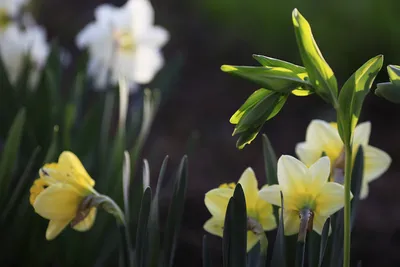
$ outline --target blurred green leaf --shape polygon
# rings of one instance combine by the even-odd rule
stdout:
[[[266,174],[266,183],[269,185],[278,184],[277,173],[277,168],[276,170],[277,162],[277,158],[274,150],[271,143],[266,134],[262,135],[263,144],[263,148],[264,166]]]
[[[44,159],[44,163],[54,162],[57,158],[58,152],[58,138],[59,128],[56,124],[53,129],[53,134],[52,138],[51,143]]]
[[[400,104],[400,86],[397,86],[390,82],[384,82],[386,83],[381,83],[377,84],[377,89],[375,90],[375,94],[380,97],[382,97],[391,102],[398,104]]]
[[[15,117],[12,125],[8,133],[6,142],[3,150],[1,155],[0,168],[0,207],[3,207],[5,199],[8,194],[9,185],[12,177],[13,177],[13,170],[17,164],[18,153],[25,122],[26,118],[26,112],[24,108],[22,108]]]
[[[283,196],[281,192],[281,204],[280,215],[277,233],[274,246],[273,251],[271,262],[271,267],[285,267],[287,266],[286,259],[286,246],[285,242],[283,213],[284,207]]]
[[[175,186],[169,211],[164,236],[163,249],[162,262],[161,266],[166,267],[172,267],[173,265],[174,255],[179,232],[181,224],[184,206],[184,202],[186,195],[187,187],[188,165],[187,156],[184,156],[181,161],[177,174],[175,182]]]
[[[378,55],[368,61],[355,72],[346,82],[340,92],[339,97],[338,124],[339,133],[344,144],[350,144],[354,130],[357,124],[365,97],[368,93],[376,76],[382,67],[383,61],[383,55]]]
[[[279,67],[287,69],[299,74],[301,73],[305,75],[307,75],[306,69],[304,67],[296,65],[292,63],[285,61],[269,57],[266,56],[253,54],[253,58],[257,60],[260,64],[266,67]]]
[[[202,257],[203,267],[212,267],[211,259],[210,258],[208,244],[207,239],[207,235],[205,235],[203,236],[202,249]]]
[[[400,86],[400,66],[394,65],[388,65],[387,69],[390,80],[394,85],[399,86]]]
[[[293,9],[292,18],[297,42],[303,63],[307,71],[310,82],[313,86],[316,93],[322,97],[326,101],[336,107],[338,106],[337,101],[337,95],[338,91],[336,79],[332,70],[323,57],[315,41],[309,24],[305,18],[300,13],[297,9]]]
[[[353,195],[353,197],[351,203],[351,226],[353,229],[355,221],[355,220],[360,199],[360,194],[363,180],[364,168],[364,151],[362,146],[360,145],[357,151],[357,153],[355,157],[354,163],[351,175],[351,191]]]
[[[308,81],[304,80],[306,73],[297,73],[292,70],[281,67],[268,67],[266,66],[262,67],[242,66],[238,66],[224,65],[220,67],[222,71],[236,75],[254,82],[265,88],[274,91],[282,93],[289,93],[293,90],[305,87],[312,85]]]
[[[327,248],[329,237],[329,232],[331,225],[331,218],[328,218],[325,223],[322,230],[320,246],[319,259],[318,267],[322,267],[323,263],[324,263],[325,253]]]
[[[150,187],[147,187],[144,192],[142,199],[140,212],[139,217],[139,221],[136,234],[135,260],[135,267],[147,267],[147,257],[149,250],[149,243],[148,236],[149,238],[148,227],[148,222],[150,213],[151,201],[152,196],[151,195],[151,191]]]

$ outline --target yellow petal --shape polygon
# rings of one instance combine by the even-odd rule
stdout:
[[[269,203],[280,207],[281,205],[281,197],[280,195],[281,189],[279,185],[270,185],[272,186],[267,185],[263,187],[262,188],[259,192],[259,197]]]
[[[259,241],[259,237],[251,231],[247,231],[247,252],[249,252]]]
[[[89,175],[79,159],[75,154],[69,151],[63,151],[59,157],[58,163],[62,169],[66,169],[67,170],[69,169],[80,174],[85,181],[91,186],[93,187],[95,184],[94,180]]]
[[[296,154],[302,162],[306,164],[307,166],[311,166],[313,164],[321,157],[322,153],[323,153],[322,148],[317,148],[311,147],[308,143],[304,142],[297,144],[295,150]]]
[[[390,165],[392,160],[390,156],[385,152],[379,149],[372,146],[364,146],[364,157],[365,161],[364,170],[364,179],[368,182],[370,182],[378,178],[385,172],[386,172]]]
[[[316,213],[314,213],[313,222],[313,230],[319,234],[320,236],[322,233],[323,227],[328,217],[322,216]],[[331,232],[331,227],[330,225],[330,229],[328,234],[332,233]]]
[[[371,123],[369,122],[363,122],[356,126],[354,134],[354,138],[353,141],[354,147],[358,147],[358,145],[367,145],[369,141],[371,130]]]
[[[223,232],[224,220],[222,220],[218,218],[213,217],[206,221],[206,222],[203,227],[204,227],[205,230],[211,234],[222,237],[223,236]]]
[[[312,184],[309,189],[308,188],[309,192],[310,193],[314,195],[318,194],[321,189],[326,183],[329,177],[330,173],[330,159],[326,156],[321,158],[310,167],[309,171],[311,175],[312,179]]]
[[[87,216],[80,222],[73,227],[75,230],[83,232],[88,230],[93,226],[96,216],[97,212],[97,208],[92,208]]]
[[[300,222],[299,213],[296,211],[290,211],[286,210],[283,214],[284,220],[284,234],[287,235],[293,235],[298,233],[299,232]]]
[[[295,158],[288,155],[284,155],[279,158],[278,163],[277,171],[278,181],[281,189],[284,194],[291,194],[294,192],[300,193],[305,191],[311,181],[309,174],[308,168],[302,162]]]
[[[328,217],[344,207],[344,187],[337,183],[331,182],[327,182],[322,188],[319,195],[315,198],[316,205],[315,212],[322,216]]]
[[[310,148],[314,148],[315,149],[319,148],[326,153],[326,154],[332,161],[336,159],[340,154],[343,148],[343,144],[337,129],[333,126],[326,122],[322,120],[313,120],[310,124],[307,129],[306,137],[306,141]]]
[[[276,228],[277,224],[276,219],[273,213],[273,210],[272,205],[263,200],[259,198],[256,205],[257,221],[260,223],[264,230],[268,231]]]
[[[227,188],[219,188],[211,190],[205,194],[205,204],[211,214],[215,217],[223,220],[224,219],[228,203],[233,194],[233,189]]]
[[[57,237],[64,228],[69,224],[70,220],[50,220],[46,231],[46,239],[48,240],[52,240]]]
[[[60,221],[71,220],[75,217],[78,207],[81,202],[83,198],[77,191],[73,186],[66,184],[55,184],[50,186],[44,190],[38,195],[33,205],[36,212],[37,213],[46,219]]]
[[[254,209],[257,203],[258,197],[258,182],[256,178],[255,174],[252,168],[247,168],[243,173],[240,178],[238,182],[239,183],[240,183],[243,189],[246,201],[246,206],[247,210],[249,210]]]

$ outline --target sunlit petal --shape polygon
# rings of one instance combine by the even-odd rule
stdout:
[[[339,210],[344,207],[344,187],[337,183],[329,182],[324,185],[315,200],[316,204],[316,208],[315,212],[322,216],[329,216],[333,214]]]
[[[300,222],[299,213],[295,211],[286,210],[283,214],[284,224],[284,234],[287,235],[293,235],[298,233],[299,232]]]
[[[325,223],[328,217],[322,216],[321,216],[318,214],[314,213],[313,222],[313,230],[319,234],[320,236],[322,233],[322,231]],[[330,228],[329,235],[331,231],[331,225]]]
[[[363,122],[356,126],[354,133],[354,138],[353,140],[354,146],[362,145],[364,146],[368,144],[370,136],[371,130],[371,123],[369,122]]]
[[[272,185],[270,186],[266,185],[261,189],[259,193],[259,197],[269,203],[280,207],[281,205],[281,194],[280,196],[281,189],[279,185]]]
[[[386,172],[390,165],[392,160],[390,156],[385,152],[379,149],[372,146],[364,146],[364,157],[365,161],[364,170],[364,179],[368,182],[370,182],[378,178],[385,172]]]
[[[232,190],[234,189],[224,188],[219,188],[211,190],[205,194],[205,204],[208,209],[213,216],[219,219],[223,219],[225,216],[226,211],[229,200],[232,196],[234,191]]]
[[[313,194],[317,194],[326,183],[329,177],[330,173],[330,159],[326,156],[321,158],[311,166],[309,170],[312,178],[312,184],[309,189],[309,191]]]
[[[306,188],[311,181],[308,169],[302,162],[295,158],[288,155],[284,155],[279,158],[278,163],[277,172],[279,184],[284,194],[291,192],[304,192]]]
[[[239,183],[240,183],[243,189],[246,201],[246,205],[247,209],[252,209],[256,206],[258,198],[258,182],[255,175],[254,171],[250,168],[247,168],[243,173],[241,177],[238,182]]]
[[[257,235],[250,231],[247,231],[247,252],[249,252],[259,241],[259,237]]]
[[[296,153],[300,160],[308,166],[310,166],[316,162],[321,156],[323,152],[322,148],[312,147],[307,143],[306,142],[302,142],[302,143],[297,144],[295,149]]]
[[[97,208],[92,208],[87,216],[80,222],[73,227],[74,230],[81,231],[81,232],[89,230],[93,225],[96,217],[97,212]]]
[[[213,217],[206,221],[206,222],[203,227],[204,227],[205,230],[211,234],[216,235],[222,237],[223,235],[223,231],[224,221],[225,220]]]
[[[60,168],[67,171],[70,170],[74,173],[77,173],[81,175],[80,177],[82,177],[90,186],[94,186],[95,184],[94,180],[90,177],[86,170],[77,156],[73,153],[69,151],[63,151],[59,157],[58,164]]]
[[[260,223],[264,230],[268,231],[269,230],[275,229],[277,225],[276,219],[273,213],[273,210],[272,205],[261,199],[258,199],[256,206],[256,214],[258,214],[257,221]]]
[[[48,240],[52,240],[57,237],[64,228],[69,224],[70,220],[50,220],[46,231],[46,239]]]

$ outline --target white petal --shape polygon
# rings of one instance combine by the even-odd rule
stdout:
[[[256,178],[255,174],[252,168],[247,168],[243,173],[240,178],[238,182],[239,183],[240,183],[243,189],[246,201],[247,210],[254,209],[257,203],[258,197],[258,182]]]
[[[153,27],[150,27],[143,35],[139,36],[136,37],[136,42],[146,46],[148,47],[157,48],[164,46],[169,39],[169,34],[167,30],[161,27],[157,26]]]
[[[206,193],[205,198],[205,204],[208,209],[212,215],[215,218],[223,220],[225,216],[229,200],[233,195],[233,189],[227,188],[215,188],[217,189],[213,189]]]
[[[309,170],[312,178],[312,183],[311,188],[309,188],[310,192],[319,192],[324,185],[327,181],[330,175],[330,159],[326,156],[321,158],[318,161],[312,165]]]
[[[387,153],[382,150],[379,149],[372,146],[364,146],[364,157],[365,161],[364,170],[364,179],[368,182],[370,182],[380,177],[389,167],[391,163],[391,158]]]
[[[320,236],[322,233],[322,231],[325,223],[328,218],[329,217],[324,216],[320,216],[319,214],[314,213],[313,222],[313,230],[319,234]],[[331,225],[329,230],[330,230],[328,234],[330,234],[331,230]]]
[[[367,145],[369,141],[371,130],[371,123],[369,122],[363,122],[356,126],[354,134],[354,138],[353,140],[354,146],[361,145]]]
[[[261,189],[259,193],[259,197],[269,203],[280,207],[281,205],[281,197],[280,195],[281,189],[279,185],[272,185],[270,186],[266,185]]]
[[[277,172],[279,184],[284,194],[292,194],[292,192],[301,193],[305,191],[311,181],[311,177],[309,177],[309,173],[308,169],[302,162],[291,156],[284,155],[279,158],[278,163]]]
[[[128,12],[130,12],[132,20],[131,23],[134,32],[139,36],[146,32],[149,26],[154,24],[154,11],[150,1],[146,0],[129,0],[124,7]]]
[[[46,231],[46,239],[48,240],[52,240],[58,236],[65,227],[69,224],[70,220],[50,220]]]
[[[135,67],[133,70],[133,74],[135,81],[141,84],[146,84],[150,82],[154,77],[158,71],[163,67],[164,61],[161,52],[158,50],[143,46],[137,47]]]
[[[219,218],[217,218],[213,217],[206,221],[203,227],[205,230],[211,234],[222,237],[223,236],[223,232],[224,220]]]
[[[324,217],[330,216],[339,210],[344,207],[344,187],[337,183],[331,182],[327,182],[322,188],[319,195],[315,199],[316,204],[316,208],[315,212]]]
[[[310,146],[308,142],[304,142],[297,144],[295,150],[296,154],[302,162],[306,164],[307,166],[311,166],[313,164],[321,157],[323,153],[322,148],[316,148],[312,146]]]
[[[299,232],[300,222],[299,213],[296,211],[285,211],[283,212],[284,222],[284,234],[287,235],[293,235],[298,233]]]

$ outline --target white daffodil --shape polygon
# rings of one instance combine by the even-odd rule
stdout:
[[[17,15],[21,8],[21,7],[27,3],[27,0],[0,0],[0,30],[5,28],[5,27],[10,21],[13,18]]]
[[[89,53],[90,58],[88,70],[89,74],[94,78],[94,86],[99,89],[105,88],[109,83],[116,84],[121,77],[127,81],[130,88],[134,88],[136,84],[146,84],[150,82],[158,71],[162,68],[164,61],[160,49],[169,40],[169,33],[163,28],[158,26],[154,26],[154,11],[149,0],[130,0],[121,8],[106,4],[98,6],[95,11],[95,21],[88,24],[76,37],[76,43],[79,48],[87,48]]]
[[[35,25],[26,27],[23,31],[17,24],[13,23],[7,26],[0,38],[0,55],[7,72],[8,77],[11,83],[15,84],[22,71],[26,60],[28,60],[31,66],[31,72],[29,78],[29,87],[34,88],[37,84],[40,75],[40,73],[46,63],[49,52],[49,47],[46,41],[46,35],[44,29]]]
[[[344,152],[343,143],[339,135],[336,123],[330,123],[320,120],[313,120],[307,128],[306,141],[296,145],[296,153],[302,162],[309,166],[318,160],[321,156],[323,152],[328,156],[331,162],[331,166],[335,168],[344,166],[337,166],[344,164]],[[390,166],[391,160],[390,156],[385,152],[368,144],[371,130],[371,123],[369,122],[359,123],[355,129],[353,141],[353,156],[355,157],[357,151],[360,145],[362,145],[364,150],[364,172],[362,185],[360,195],[361,199],[366,198],[368,194],[368,183],[380,177],[388,168]]]

